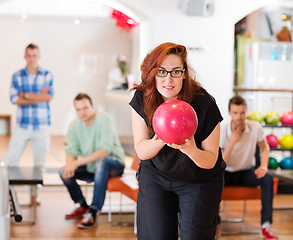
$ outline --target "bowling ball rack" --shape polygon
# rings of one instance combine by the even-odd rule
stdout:
[[[281,194],[293,194],[293,184],[291,183],[289,183],[280,179],[278,183],[278,193]],[[291,125],[284,125],[280,124],[276,125],[268,125],[266,124],[262,126],[265,128],[290,128],[293,135],[293,126]],[[291,157],[293,157],[293,149],[279,148],[280,147],[271,149],[269,150],[272,152],[276,151],[279,152],[290,152]]]

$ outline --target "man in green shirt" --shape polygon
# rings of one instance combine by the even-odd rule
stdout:
[[[78,223],[77,227],[82,229],[91,227],[95,225],[97,212],[100,212],[103,206],[107,187],[108,177],[122,175],[124,168],[124,152],[117,134],[114,130],[111,117],[105,113],[95,111],[91,99],[87,94],[79,93],[74,100],[74,104],[78,117],[70,124],[66,138],[66,165],[60,170],[60,176],[68,190],[73,201],[81,205],[70,214],[66,214],[66,219],[81,217],[83,216],[82,220]],[[78,179],[90,182],[94,182],[94,191],[92,205],[88,205],[76,180]]]

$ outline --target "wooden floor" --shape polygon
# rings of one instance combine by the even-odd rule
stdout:
[[[133,231],[133,224],[134,218],[133,213],[123,213],[122,218],[123,222],[128,222],[128,225],[114,225],[108,222],[106,211],[98,217],[98,223],[95,227],[85,230],[76,229],[77,220],[65,220],[64,215],[72,210],[74,206],[64,186],[50,186],[49,184],[44,186],[39,195],[41,201],[41,205],[37,207],[37,221],[35,225],[27,225],[11,224],[11,240],[66,240],[70,239],[79,240],[95,240],[99,239],[126,240],[130,240],[137,239]],[[279,195],[275,195],[273,217],[274,221],[272,226],[275,232],[279,236],[279,240],[293,240],[293,195]],[[260,231],[260,201],[256,201],[252,200],[247,202],[247,215],[244,223],[225,223],[221,224],[221,233],[240,231]],[[47,165],[48,168],[61,167],[64,163],[64,137],[53,137]],[[243,202],[227,202],[222,207],[221,217],[224,219],[241,216],[242,210]],[[224,240],[252,240],[263,239],[259,233],[251,234],[222,235],[219,239]],[[28,192],[24,189],[18,190],[18,198],[21,203],[28,201]],[[0,158],[5,156],[5,150],[7,146],[7,138],[0,138]],[[23,218],[27,219],[31,217],[31,208],[22,208]],[[24,165],[31,165],[26,159],[32,159],[28,149],[21,164]],[[113,217],[114,222],[119,221],[119,215],[115,214]],[[55,181],[56,176],[48,174],[45,178],[51,178]],[[132,202],[124,198],[123,202],[128,204]],[[106,198],[105,209],[107,210],[108,201]],[[89,190],[87,197],[91,198]]]
[[[20,239],[44,239],[48,240],[55,239],[79,239],[77,238],[86,239],[116,239],[127,240],[136,239],[136,236],[133,232],[133,224],[134,220],[133,213],[126,213],[121,216],[121,219],[129,224],[129,226],[117,225],[113,225],[109,223],[107,217],[108,215],[105,213],[98,216],[98,225],[90,229],[82,230],[78,229],[76,225],[80,219],[66,220],[64,219],[65,214],[71,212],[75,206],[69,196],[65,188],[61,187],[48,188],[44,187],[40,194],[41,205],[37,208],[37,221],[35,225],[21,225],[17,223],[11,226],[11,236],[13,240]],[[23,220],[27,220],[31,218],[31,209],[27,208],[22,208]],[[18,195],[19,201],[27,202],[28,197],[26,192],[21,192]],[[119,215],[115,213],[112,217],[114,222],[119,221]]]
[[[53,240],[83,239],[81,240],[93,239],[132,240],[137,238],[133,231],[133,226],[134,218],[132,213],[123,213],[121,217],[123,222],[125,222],[129,225],[115,225],[108,222],[107,214],[105,213],[98,216],[98,225],[90,229],[82,230],[76,228],[77,220],[64,220],[65,213],[70,212],[74,206],[65,188],[61,187],[56,188],[48,187],[44,187],[40,194],[41,205],[37,207],[37,223],[34,225],[21,225],[17,223],[11,225],[11,240]],[[293,240],[293,197],[292,195],[276,195],[274,202],[274,208],[292,208],[292,209],[282,210],[275,209],[273,213],[274,217],[273,229],[278,235],[280,240]],[[249,201],[247,204],[247,215],[244,223],[223,223],[221,226],[221,232],[234,232],[235,230],[246,231],[259,231],[260,212],[260,201]],[[223,219],[242,216],[242,202],[231,202],[225,202],[224,210],[221,214]],[[257,234],[243,234],[223,235],[218,239],[225,240],[247,239],[250,240],[263,239],[261,235]],[[27,220],[31,217],[31,208],[22,208],[23,217]],[[25,202],[28,198],[28,194],[24,191],[20,191],[18,194],[20,201]],[[117,222],[120,220],[118,213],[113,216],[113,222]]]

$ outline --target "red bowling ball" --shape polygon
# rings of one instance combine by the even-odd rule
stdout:
[[[281,117],[281,123],[284,125],[293,125],[293,111],[287,111],[283,113]]]
[[[279,141],[277,137],[275,135],[271,134],[269,135],[267,135],[266,138],[268,143],[271,148],[275,148],[279,145]]]
[[[190,139],[195,133],[197,129],[198,124],[198,120],[197,115],[193,108],[189,104],[184,101],[178,100],[171,100],[163,103],[157,108],[154,114],[152,122],[154,131],[160,139],[166,143],[171,144],[184,144],[186,139]]]

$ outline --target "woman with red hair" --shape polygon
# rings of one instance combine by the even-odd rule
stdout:
[[[187,52],[185,46],[172,43],[164,43],[152,50],[145,58],[141,66],[142,75],[140,84],[134,87],[135,93],[130,103],[132,110],[132,125],[135,149],[141,161],[138,173],[139,187],[137,219],[139,240],[165,240],[178,240],[178,224],[180,228],[181,240],[205,240],[214,239],[217,225],[217,214],[223,188],[223,174],[225,166],[219,147],[220,125],[222,117],[213,97],[197,82],[194,72],[187,62]],[[183,145],[167,144],[160,140],[154,132],[152,125],[152,118],[157,107],[162,103],[174,99],[182,100],[190,104],[196,112],[198,117],[198,128],[192,139],[187,139]]]

